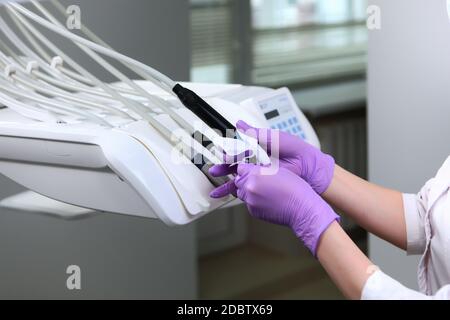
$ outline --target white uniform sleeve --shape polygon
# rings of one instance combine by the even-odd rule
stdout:
[[[403,194],[403,198],[404,210],[407,232],[407,251],[408,255],[421,254],[424,252],[426,244],[426,239],[424,223],[424,219],[426,211],[425,207],[426,207],[427,198],[426,189],[424,188],[418,195],[410,194]]]
[[[428,296],[417,291],[412,290],[404,286],[397,281],[386,275],[382,271],[378,270],[371,275],[364,286],[361,299],[364,300],[450,300],[450,285],[445,286],[438,291],[434,296]]]

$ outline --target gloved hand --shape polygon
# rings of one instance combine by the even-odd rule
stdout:
[[[290,227],[296,235],[315,256],[320,237],[333,221],[339,220],[339,218],[328,204],[301,178],[289,170],[284,168],[279,168],[276,174],[264,174],[263,167],[250,164],[239,164],[237,167],[237,175],[233,183],[234,185],[233,189],[239,198],[246,203],[250,213],[254,217],[273,223]],[[211,196],[214,197],[221,194],[212,192]]]
[[[267,151],[269,155],[279,158],[279,166],[287,169],[293,172],[306,181],[319,195],[326,191],[332,180],[334,172],[335,163],[334,159],[330,156],[321,152],[320,150],[299,138],[290,134],[276,130],[254,128],[243,121],[238,121],[237,126],[240,132],[257,139],[259,144]],[[212,168],[211,174],[226,175],[235,173],[235,168],[225,165],[219,165]]]

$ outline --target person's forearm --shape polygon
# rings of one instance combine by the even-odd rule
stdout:
[[[370,232],[403,249],[406,249],[406,225],[404,215],[403,202],[401,193],[396,191],[380,187],[370,183],[346,171],[338,166],[336,166],[333,179],[329,187],[322,196],[332,205],[345,213],[354,220],[361,226]]]
[[[336,285],[345,296],[350,299],[360,299],[365,284],[367,280],[376,269],[371,262],[358,248],[343,230],[336,221],[322,234],[317,251],[317,256],[320,262],[331,278]]]

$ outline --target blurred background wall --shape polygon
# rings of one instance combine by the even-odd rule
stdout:
[[[406,192],[417,193],[428,179],[432,178],[450,153],[450,127],[448,123],[450,116],[448,83],[450,83],[450,28],[446,1],[406,0],[379,0],[370,2],[380,6],[382,15],[382,25],[381,30],[370,32],[369,49],[369,178],[374,182]],[[371,235],[369,249],[371,257],[386,272],[412,288],[417,288],[417,269],[418,257],[406,257],[404,253],[379,239]]]
[[[197,297],[197,263],[195,227],[169,228],[158,221],[106,214],[100,214],[91,218],[73,221],[66,221],[46,216],[2,210],[0,216],[0,298],[62,298],[66,299],[81,298],[180,298],[189,299]],[[153,66],[176,79],[188,81],[190,69],[189,4],[184,0],[131,0],[126,1],[112,0],[69,0],[60,2],[66,5],[80,5],[82,21],[117,50]],[[77,265],[81,267],[82,290],[69,291],[66,287],[66,268],[70,265]],[[22,188],[0,176],[0,198],[16,193]],[[89,59],[81,55],[74,58],[107,81],[108,76],[94,69]],[[56,43],[61,43],[56,35],[52,37]],[[71,46],[61,45],[63,49],[69,51]]]

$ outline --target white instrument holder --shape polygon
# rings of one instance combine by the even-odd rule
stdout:
[[[16,146],[8,140],[9,135],[27,143],[16,148],[31,147],[37,154],[26,160],[27,150],[0,150],[0,172],[14,179],[29,188],[61,201],[98,210],[107,208],[114,212],[159,218],[169,224],[182,224],[187,223],[216,208],[230,202],[232,198],[219,201],[210,199],[207,195],[213,186],[207,176],[190,162],[182,167],[172,166],[169,151],[179,145],[184,152],[189,151],[206,156],[210,164],[222,163],[222,158],[193,138],[194,132],[199,131],[215,144],[215,149],[230,155],[243,153],[249,146],[248,142],[224,138],[214,133],[197,117],[178,101],[172,90],[177,83],[153,68],[115,51],[82,24],[81,30],[87,38],[81,37],[71,32],[37,0],[29,0],[34,11],[25,7],[16,1],[0,1],[0,10],[8,14],[10,22],[0,16],[0,102],[18,115],[17,122],[0,123],[0,146]],[[56,160],[32,144],[31,139],[38,145],[45,145],[44,141],[59,141],[63,150],[73,144],[91,144],[101,147],[109,170],[122,180],[124,175],[129,174],[125,193],[133,189],[142,201],[128,210],[117,204],[117,210],[106,204],[96,204],[95,200],[75,201],[76,195],[66,195],[39,182],[31,174],[25,175],[25,167],[20,161],[33,161],[44,153],[47,161],[55,166],[61,159],[71,162],[68,156]],[[37,25],[55,33],[74,44],[85,54],[116,78],[120,84],[109,84],[103,82],[54,44],[35,26]],[[133,152],[150,162],[152,157],[162,184],[166,184],[173,194],[165,200],[171,202],[165,209],[158,198],[146,189],[159,187],[147,185],[143,176],[151,174],[144,166],[128,156],[125,152]],[[116,67],[116,63],[126,67],[142,78],[144,82],[132,81]],[[270,160],[262,149],[257,145],[254,154],[261,155],[261,163],[268,164]],[[166,94],[154,94],[146,88],[145,83],[150,83]],[[48,3],[64,14],[64,8],[55,0]],[[17,163],[7,163],[1,160],[12,156]],[[54,177],[62,178],[57,171],[56,166],[53,171]],[[68,178],[75,172],[72,168],[66,172]],[[123,150],[119,150],[114,144],[123,143]],[[223,104],[228,102],[216,98],[216,103]],[[147,207],[150,213],[138,212]],[[107,179],[99,169],[98,175]],[[171,204],[175,213],[169,213]],[[78,161],[85,161],[71,154]],[[43,164],[36,160],[36,166]],[[10,27],[11,22],[16,28]],[[109,57],[108,62],[103,56]]]

